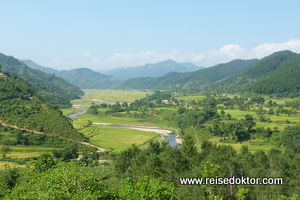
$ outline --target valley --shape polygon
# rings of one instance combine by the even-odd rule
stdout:
[[[131,193],[124,193],[127,187],[135,187],[143,181],[159,195],[162,188],[178,199],[182,199],[193,191],[191,199],[196,199],[199,195],[208,199],[214,198],[227,199],[246,191],[245,196],[250,199],[256,199],[262,194],[276,198],[281,195],[291,200],[297,193],[296,186],[299,181],[297,177],[300,146],[300,98],[297,79],[290,72],[298,73],[299,55],[288,51],[282,51],[259,60],[236,60],[193,72],[171,73],[159,77],[141,78],[134,78],[105,89],[81,89],[71,86],[66,90],[61,90],[61,85],[69,85],[66,82],[39,71],[33,71],[19,61],[3,56],[2,63],[10,72],[2,71],[5,75],[0,78],[0,145],[2,157],[0,161],[0,172],[5,178],[0,180],[0,187],[4,188],[0,196],[14,199],[22,193],[29,198],[33,185],[46,193],[50,180],[70,180],[72,176],[82,177],[79,173],[84,172],[86,180],[78,178],[79,184],[88,180],[91,187],[84,190],[93,192],[92,197],[118,199],[123,195],[129,197]],[[182,185],[178,180],[182,177],[215,177],[239,176],[260,177],[281,177],[286,181],[281,185],[273,185],[262,187],[246,186],[242,188],[237,185],[232,186],[233,193],[229,193],[226,185],[206,185],[202,187],[195,185]],[[68,168],[72,175],[65,177],[59,177]],[[86,75],[80,69],[73,78]],[[60,199],[67,193],[60,193],[61,189],[55,189]],[[43,89],[36,90],[37,84],[46,85]],[[42,182],[37,185],[34,181],[35,175]],[[26,73],[19,75],[18,68],[22,68]],[[77,196],[85,193],[76,188]],[[54,82],[48,82],[43,80],[52,77]],[[285,82],[281,77],[290,76],[289,80]],[[34,81],[37,75],[45,77]],[[60,93],[66,93],[63,98],[59,97]],[[10,179],[15,185],[10,188]],[[133,191],[144,192],[137,188]],[[262,193],[266,188],[268,193]],[[103,191],[99,195],[96,191]]]

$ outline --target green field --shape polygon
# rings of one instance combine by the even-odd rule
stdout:
[[[127,117],[123,117],[105,116],[98,116],[86,113],[82,114],[77,117],[81,120],[89,120],[93,122],[100,123],[106,123],[123,124],[146,124],[140,120],[142,119]],[[76,123],[74,124],[78,123],[76,121],[72,123]]]
[[[6,161],[0,161],[0,170],[5,170],[7,167],[8,165],[10,168],[19,167],[24,167],[24,168],[27,166],[23,165],[19,165],[15,163]]]
[[[100,147],[113,150],[112,151],[112,153],[118,153],[123,150],[127,149],[129,147],[133,144],[139,145],[144,143],[153,138],[158,136],[158,134],[154,133],[136,130],[123,128],[120,128],[104,126],[93,125],[93,126],[85,128],[79,132],[81,132],[90,138],[90,143],[91,143]]]
[[[194,95],[180,96],[180,93],[177,97],[175,94],[175,96],[178,100],[182,100],[189,101],[193,100],[197,101],[198,100],[202,100],[206,98],[206,96],[202,95]]]
[[[229,145],[233,146],[234,149],[239,152],[241,149],[243,145],[249,146],[248,147],[249,151],[252,153],[256,152],[258,150],[262,150],[266,152],[267,152],[273,148],[275,148],[271,145],[265,144],[259,145],[255,145],[251,144],[251,141],[247,141],[236,143],[223,143],[218,141],[222,138],[216,136],[211,138],[208,140],[214,143],[217,143],[219,145]]]
[[[12,149],[8,154],[7,152],[6,157],[14,159],[23,158],[37,157],[41,156],[41,155],[46,153],[50,153],[57,148],[50,147],[34,146],[10,146],[11,150]],[[1,149],[3,147],[1,146],[0,146]]]
[[[85,135],[91,137],[91,142],[96,145],[101,147],[114,149],[114,152],[119,152],[123,149],[125,149],[134,143],[144,146],[147,144],[141,145],[148,140],[138,140],[132,136],[132,130],[124,129],[108,127],[101,127],[101,134],[95,133],[91,134],[86,132],[87,120],[100,123],[109,123],[122,125],[150,125],[159,126],[165,128],[177,129],[177,125],[174,120],[168,121],[168,119],[173,119],[173,116],[177,114],[178,107],[168,107],[166,104],[166,107],[157,107],[151,110],[146,111],[147,114],[142,117],[133,117],[134,112],[131,110],[131,116],[124,112],[121,112],[114,116],[104,114],[109,108],[101,108],[97,110],[102,114],[97,116],[85,113],[77,116],[81,120],[73,122],[74,127],[81,129]],[[80,100],[73,100],[72,104],[78,104],[83,103],[87,109],[92,102],[97,104],[104,103],[114,103],[115,101],[124,102],[122,101],[132,102],[138,99],[145,97],[147,93],[138,91],[108,90],[92,90],[88,89],[83,91],[87,94]],[[230,123],[236,120],[244,119],[246,114],[249,114],[253,116],[257,127],[271,128],[271,130],[278,129],[282,131],[288,126],[292,126],[300,122],[300,118],[296,115],[292,115],[288,116],[287,114],[271,115],[265,114],[264,116],[270,119],[271,122],[258,122],[258,116],[255,111],[258,107],[254,107],[249,111],[241,111],[235,105],[235,109],[225,109],[225,114],[230,114],[234,120],[225,120],[224,123]],[[240,143],[223,143],[219,142],[220,138],[212,137],[211,140],[219,144],[225,144],[232,145],[236,150],[240,150],[243,145],[248,145],[251,152],[253,152],[259,149],[266,151],[269,151],[273,146],[265,144],[259,145],[255,145],[253,140]],[[185,96],[181,96],[181,94],[175,94],[176,98],[180,100],[190,101],[193,100],[197,101],[206,98],[204,95],[197,95],[189,94]],[[292,101],[294,99],[284,98],[279,100],[272,99],[273,102],[282,103],[286,101]],[[264,110],[270,109],[267,107],[263,107]],[[72,111],[64,110],[64,113]],[[220,114],[221,109],[217,110]],[[136,112],[134,113],[141,114],[141,112]],[[139,132],[145,134],[147,132]],[[208,123],[207,126],[212,125]],[[122,138],[127,138],[126,140]]]
[[[146,92],[131,90],[123,91],[125,90],[105,90],[87,89],[83,89],[84,93],[85,91],[86,96],[83,97],[83,99],[90,99],[95,101],[96,102],[102,102],[98,100],[107,101],[111,101],[116,102],[114,101],[125,102],[133,102],[138,99],[140,99],[146,97],[147,92]]]

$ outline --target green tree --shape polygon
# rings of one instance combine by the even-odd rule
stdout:
[[[1,151],[3,158],[6,158],[6,154],[7,154],[13,150],[8,146],[7,145],[3,145],[1,149]]]
[[[140,177],[142,178],[138,178],[137,182],[135,184],[133,179],[129,178],[126,179],[125,182],[122,187],[119,191],[119,197],[117,197],[121,199],[142,200],[157,200],[161,199],[166,200],[175,200],[176,198],[175,194],[174,193],[174,185],[171,183],[161,181],[158,179],[154,179],[147,177]]]
[[[81,170],[77,163],[71,162],[69,163],[60,163],[56,168],[45,171],[35,175],[27,182],[17,186],[12,189],[10,194],[9,194],[4,198],[8,199],[12,199],[16,200],[21,199],[35,199],[39,200],[50,199],[73,199],[77,200],[102,199],[111,199],[111,194],[105,188],[104,184],[100,181],[95,179],[94,174],[82,171]]]

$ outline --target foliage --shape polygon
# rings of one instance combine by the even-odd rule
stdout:
[[[78,140],[84,140],[84,137],[74,129],[71,123],[71,120],[64,116],[63,116],[61,111],[55,106],[48,104],[44,102],[37,96],[32,92],[32,88],[26,85],[23,81],[19,81],[17,78],[9,76],[5,78],[0,78],[0,119],[4,122],[10,125],[15,125],[21,128],[26,128],[30,130],[38,131],[51,134],[65,137]]]
[[[7,71],[14,75],[17,75],[17,79],[24,82],[31,87],[33,87],[35,91],[44,101],[53,105],[57,105],[61,108],[66,108],[71,107],[70,100],[73,99],[78,99],[83,93],[79,88],[68,83],[62,79],[52,74],[47,74],[39,70],[29,68],[23,63],[11,56],[7,56],[3,54],[0,54],[0,65],[2,65],[4,71]]]
[[[148,177],[142,177],[137,179],[136,183],[134,183],[134,180],[130,178],[125,179],[125,181],[120,191],[119,192],[119,198],[121,199],[142,200],[156,200],[161,199],[168,200],[172,200],[176,199],[174,192],[174,187],[172,183],[164,182],[157,179],[155,179]]]
[[[18,185],[4,198],[9,199],[72,199],[110,199],[111,194],[105,190],[104,184],[100,181],[95,179],[93,174],[86,172],[81,171],[79,166],[75,163],[71,162],[72,163],[59,163],[56,168],[47,170],[40,173],[34,175],[29,181],[29,182]]]

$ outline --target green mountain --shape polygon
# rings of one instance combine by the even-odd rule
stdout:
[[[110,87],[119,83],[119,80],[112,76],[102,74],[91,70],[87,68],[76,68],[78,69],[56,71],[58,72],[54,74],[62,78],[68,82],[77,86],[83,89],[105,89]]]
[[[153,64],[147,64],[143,66],[131,67],[125,67],[108,70],[106,71],[102,71],[102,73],[113,76],[120,80],[125,81],[132,78],[143,77],[159,77],[171,72],[188,72],[195,71],[199,69],[203,69],[204,67],[197,66],[191,63],[178,63],[172,60],[166,60],[161,62]]]
[[[29,67],[33,69],[37,69],[46,73],[51,73],[55,74],[54,73],[59,70],[57,70],[50,68],[44,67],[28,59],[18,59],[19,61],[24,63]]]
[[[245,91],[258,93],[263,94],[279,94],[283,96],[300,96],[296,93],[300,93],[300,54],[297,54],[290,51],[280,51],[282,52],[277,52],[260,60],[259,62],[244,72],[228,78],[217,83],[210,87],[209,86],[209,90],[219,92],[240,92]]]
[[[28,66],[11,56],[7,56],[0,53],[0,64],[4,71],[8,71],[13,75],[17,75],[17,78],[23,81],[30,86],[34,88],[36,92],[44,101],[54,105],[58,105],[61,108],[67,108],[71,106],[70,101],[71,99],[75,99],[80,98],[80,96],[84,94],[79,88],[68,83],[61,78],[55,76],[55,75],[42,72],[42,71],[29,68]]]
[[[57,70],[39,65],[30,60],[20,60],[23,62],[28,66],[33,69],[37,69],[42,71],[46,73],[53,74],[59,77],[60,77],[69,83],[73,85],[75,85],[82,89],[104,89],[109,88],[114,85],[118,84],[120,81],[114,77],[109,75],[102,74],[91,70],[87,68],[80,68],[69,70]]]
[[[212,84],[227,77],[240,73],[248,69],[258,62],[257,58],[250,60],[234,60],[228,63],[222,64],[207,68],[191,72],[181,73],[176,73],[172,72],[160,77],[155,78],[151,78],[147,77],[130,79],[119,85],[117,88],[122,89],[173,89],[177,90],[184,89],[197,89],[204,86]]]
[[[0,75],[0,119],[2,124],[7,124],[11,126],[16,126],[20,128],[28,129],[34,131],[38,131],[71,139],[79,141],[84,141],[84,136],[76,131],[71,124],[71,120],[64,116],[63,116],[61,111],[57,107],[44,102],[34,91],[32,87],[28,86],[22,78],[18,78],[18,76],[12,76],[8,73],[3,73],[7,75]]]

